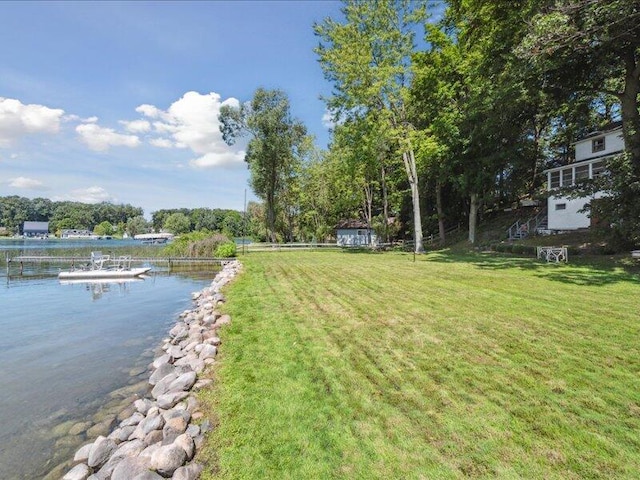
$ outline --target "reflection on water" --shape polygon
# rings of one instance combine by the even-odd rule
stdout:
[[[58,282],[62,285],[83,285],[86,291],[90,292],[93,300],[99,300],[105,294],[111,292],[112,289],[117,289],[120,295],[129,294],[129,284],[135,282],[142,282],[150,276],[140,276],[135,278],[127,278],[107,280],[61,280]]]
[[[71,456],[78,445],[88,441],[86,430],[70,428],[88,422],[88,429],[102,421],[95,416],[98,408],[123,399],[114,397],[114,390],[129,396],[134,392],[125,389],[129,385],[134,388],[144,374],[154,352],[180,312],[191,306],[191,293],[208,285],[215,275],[213,270],[184,270],[169,272],[167,268],[153,265],[153,273],[147,278],[136,281],[61,283],[57,278],[59,267],[25,267],[24,274],[0,277],[0,387],[3,405],[0,409],[0,463],[4,478],[41,478],[53,467],[52,460],[61,461]]]

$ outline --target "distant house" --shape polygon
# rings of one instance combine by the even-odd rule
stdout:
[[[61,238],[76,239],[96,239],[100,237],[89,230],[84,229],[65,229],[60,233]]]
[[[336,237],[338,246],[347,246],[351,247],[366,246],[379,243],[376,235],[371,229],[365,221],[352,219],[341,221],[336,227]]]
[[[553,231],[573,230],[590,227],[595,219],[589,217],[589,212],[581,212],[585,205],[603,196],[604,192],[598,192],[594,195],[588,197],[570,198],[559,192],[554,194],[557,189],[575,185],[581,181],[588,179],[593,179],[606,172],[606,163],[608,159],[623,152],[625,147],[622,135],[622,124],[616,124],[607,130],[593,133],[575,143],[575,161],[568,165],[545,170],[547,177],[547,189],[550,193],[547,201],[548,213],[548,230]]]
[[[44,238],[48,237],[49,233],[49,222],[25,221],[23,225],[23,236],[31,238]]]

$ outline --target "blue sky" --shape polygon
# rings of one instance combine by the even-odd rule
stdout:
[[[317,138],[317,145],[325,147],[329,137],[322,120],[326,110],[319,96],[330,92],[330,86],[324,79],[312,48],[318,43],[311,26],[326,17],[340,18],[340,2],[327,1],[147,2],[0,2],[3,27],[0,31],[0,196],[14,195],[89,202],[108,201],[143,207],[147,216],[157,209],[177,207],[242,208],[248,179],[242,144],[230,148],[223,144],[217,125],[217,113],[221,104],[248,101],[257,87],[283,89],[290,97],[293,112]]]

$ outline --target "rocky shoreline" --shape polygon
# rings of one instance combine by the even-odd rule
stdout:
[[[200,475],[203,466],[193,461],[195,454],[204,442],[204,435],[211,427],[208,419],[204,418],[194,392],[210,383],[212,379],[198,378],[206,367],[214,362],[220,342],[217,332],[219,328],[231,321],[229,315],[222,315],[215,309],[225,301],[221,288],[234,278],[241,269],[241,264],[236,260],[225,264],[210,286],[192,295],[196,308],[182,312],[164,342],[160,355],[153,359],[146,396],[135,400],[129,408],[116,428],[107,435],[99,435],[94,441],[83,446],[74,455],[73,466],[61,479],[66,480],[149,480],[170,478],[176,480],[196,480]]]

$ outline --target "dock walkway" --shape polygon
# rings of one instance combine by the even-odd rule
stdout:
[[[57,264],[68,265],[72,267],[84,264],[89,264],[91,260],[90,256],[59,256],[37,255],[26,255],[10,256],[8,253],[5,258],[7,273],[13,265],[19,265],[21,273],[25,264]],[[144,263],[165,264],[170,268],[175,265],[192,264],[213,264],[222,265],[230,259],[225,258],[203,257],[131,257],[131,263],[139,264]]]

